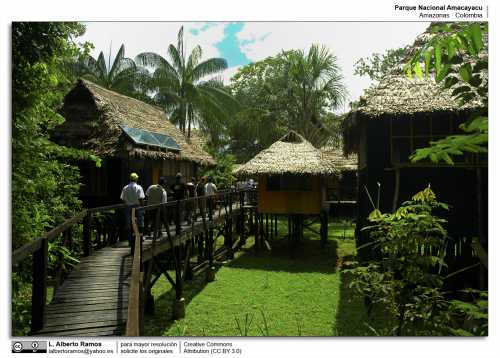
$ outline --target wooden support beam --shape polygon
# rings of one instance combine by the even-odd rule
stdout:
[[[33,253],[32,276],[33,277],[32,288],[31,326],[31,332],[33,333],[42,329],[44,324],[45,310],[47,295],[47,281],[48,259],[48,239],[41,240],[41,248]]]
[[[141,250],[142,242],[135,218],[135,207],[131,211],[131,216],[132,228],[134,236],[134,254],[132,267],[131,280],[129,291],[128,308],[127,314],[126,335],[129,336],[140,336],[143,334],[144,324],[143,316],[144,308],[144,303],[143,286],[141,272]]]
[[[91,230],[92,216],[92,212],[88,211],[83,220],[83,256],[88,256],[92,255],[93,251],[92,240],[91,235],[92,237]]]

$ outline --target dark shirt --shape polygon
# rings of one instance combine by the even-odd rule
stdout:
[[[191,182],[190,182],[186,184],[186,187],[190,198],[192,198],[196,196],[196,189],[195,185]]]
[[[204,196],[204,184],[201,182],[197,184],[196,187],[197,196],[200,197]]]
[[[173,193],[173,200],[181,200],[185,199],[186,193],[186,186],[184,183],[180,182],[181,183],[174,183],[171,187],[171,189]]]

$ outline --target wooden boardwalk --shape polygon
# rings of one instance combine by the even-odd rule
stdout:
[[[127,319],[128,303],[133,259],[127,242],[119,242],[113,245],[94,251],[92,255],[82,258],[79,265],[72,271],[57,290],[51,302],[46,306],[44,323],[42,329],[33,333],[38,336],[118,336],[123,334]],[[203,222],[200,218],[191,225],[182,225],[180,234],[176,236],[176,228],[173,224],[169,229],[172,240],[168,239],[166,231],[153,243],[152,237],[145,236],[143,241],[142,262],[150,260],[156,256],[183,244],[195,235],[223,222],[229,213],[226,209],[214,212],[213,220]],[[235,204],[231,211],[231,215],[237,215],[240,211]]]
[[[101,336],[120,335],[126,322],[128,304],[128,291],[132,262],[132,257],[127,243],[121,242],[113,246],[101,249],[91,256],[81,259],[79,266],[74,270],[57,290],[52,301],[46,308],[46,321],[43,329],[35,335],[58,336]]]

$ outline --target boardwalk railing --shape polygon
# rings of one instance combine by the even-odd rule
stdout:
[[[246,200],[256,195],[244,190],[228,190],[219,192],[211,196],[197,197],[179,201],[174,201],[163,204],[132,208],[124,204],[119,204],[83,210],[40,237],[15,250],[12,254],[12,271],[25,273],[31,262],[31,273],[29,278],[32,286],[31,319],[31,334],[43,329],[47,302],[47,289],[49,285],[53,286],[55,292],[72,269],[72,260],[92,255],[94,251],[103,248],[127,237],[134,245],[135,253],[133,266],[136,273],[139,265],[139,277],[143,276],[140,267],[145,258],[140,256],[142,252],[142,240],[132,240],[130,221],[131,216],[136,217],[145,216],[146,224],[145,231],[152,234],[152,256],[158,238],[163,237],[162,224],[166,227],[165,234],[170,248],[175,249],[173,255],[176,260],[176,282],[169,280],[173,284],[179,297],[182,292],[182,281],[189,268],[185,259],[181,268],[182,256],[177,248],[180,241],[174,242],[175,238],[171,236],[180,236],[187,225],[182,225],[185,220],[191,225],[191,233],[195,232],[194,223],[202,223],[198,230],[212,233],[205,238],[212,249],[214,244],[212,228],[216,219],[227,215],[232,226],[232,211],[236,208],[242,208]],[[149,282],[137,283],[136,275],[132,275],[131,287],[148,287]],[[231,231],[225,244],[228,250],[234,249]],[[213,250],[208,250],[208,264],[212,266]],[[134,302],[138,302],[140,309],[136,312],[141,312],[143,304],[138,297]],[[174,223],[175,229],[171,234],[170,221]],[[191,247],[189,242],[185,254],[189,255]],[[130,292],[135,296],[139,296],[135,288]],[[151,265],[149,271],[145,273],[151,275]],[[134,238],[137,234],[134,229]]]
[[[127,315],[126,336],[138,336],[142,335],[144,326],[143,315],[143,298],[141,270],[141,239],[136,220],[136,209],[133,207],[131,214],[132,227],[134,240],[134,254],[132,268],[131,281],[129,291],[129,302]]]
[[[44,235],[26,244],[12,253],[12,271],[26,270],[26,265],[30,265],[28,259],[32,256],[31,271],[32,292],[31,313],[31,332],[33,333],[43,328],[44,323],[45,309],[47,302],[47,289],[50,276],[55,292],[71,269],[71,262],[66,261],[65,253],[75,255],[75,259],[91,255],[95,249],[99,249],[116,242],[122,234],[117,223],[123,221],[123,211],[128,207],[123,204],[114,205],[84,210],[51,230]],[[49,255],[52,255],[52,265],[49,265]],[[59,248],[66,248],[65,252]]]
[[[174,288],[176,293],[176,308],[183,313],[174,312],[174,316],[182,316],[184,311],[183,283],[190,269],[191,250],[194,245],[194,237],[199,236],[198,241],[203,239],[205,247],[205,261],[199,264],[211,269],[214,261],[215,242],[213,230],[216,223],[223,224],[224,242],[224,247],[230,257],[235,247],[233,240],[233,211],[241,212],[246,200],[255,200],[255,190],[224,190],[212,195],[140,207],[133,209],[132,218],[134,229],[134,254],[131,283],[129,293],[126,336],[140,336],[143,332],[143,321],[146,297],[152,286],[160,276],[151,281],[152,264],[156,263],[160,273],[164,275]],[[161,252],[171,250],[173,258],[173,265],[175,269],[175,281],[168,273],[166,269],[156,262],[154,252],[160,238],[163,243],[157,250]],[[143,255],[143,241],[136,224],[136,218],[145,219],[145,225],[144,230],[152,240],[150,248],[153,252],[147,255]],[[170,233],[170,221],[173,222],[174,229]],[[141,275],[141,265],[144,270]],[[184,233],[188,234],[187,238]]]

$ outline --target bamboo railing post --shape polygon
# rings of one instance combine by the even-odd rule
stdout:
[[[32,293],[31,322],[31,329],[32,333],[42,329],[44,324],[45,308],[47,296],[47,281],[48,259],[48,239],[44,238],[41,243],[41,247],[33,253],[32,274]]]

